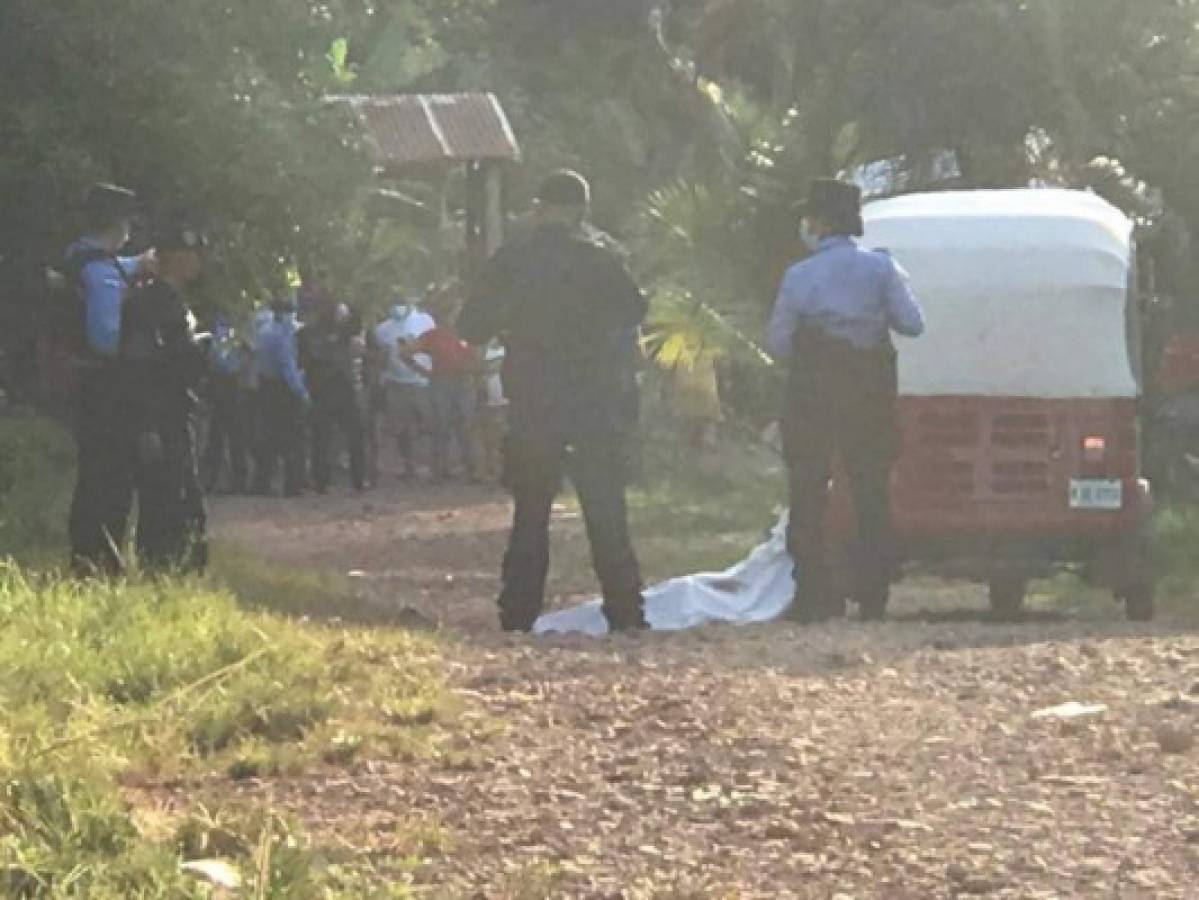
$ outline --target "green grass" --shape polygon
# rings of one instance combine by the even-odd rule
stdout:
[[[434,646],[427,639],[398,632],[327,628],[242,610],[232,595],[188,581],[78,583],[31,576],[12,564],[0,568],[0,783],[0,870],[10,878],[0,896],[178,896],[176,871],[186,849],[180,837],[158,842],[142,839],[131,814],[118,800],[123,778],[172,777],[202,771],[223,772],[235,778],[310,771],[349,765],[361,757],[393,757],[418,751],[425,732],[444,708]],[[269,896],[308,897],[297,880],[282,893],[273,874]]]
[[[1199,507],[1167,506],[1160,511],[1154,524],[1153,550],[1156,569],[1160,573],[1159,590],[1159,607],[1168,613],[1190,620],[1199,620]]]
[[[203,774],[234,779],[317,772],[371,758],[404,758],[433,751],[435,726],[449,711],[439,672],[439,649],[431,638],[393,629],[352,627],[353,598],[344,582],[261,563],[234,548],[218,549],[216,573],[208,579],[146,579],[79,582],[62,577],[65,514],[70,484],[71,442],[55,425],[37,420],[0,421],[0,560],[0,632],[0,898],[185,898],[214,896],[200,878],[183,870],[186,859],[223,858],[241,875],[243,886],[236,896],[319,899],[405,896],[405,891],[345,848],[320,848],[289,820],[268,809],[247,809],[216,794],[176,820],[159,821],[128,801],[128,785]]]

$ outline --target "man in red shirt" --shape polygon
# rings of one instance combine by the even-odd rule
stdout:
[[[474,376],[477,368],[477,358],[471,347],[458,336],[454,323],[454,304],[451,297],[444,293],[432,309],[436,327],[402,347],[405,362],[429,379],[435,426],[435,469],[438,479],[448,479],[451,473],[451,448],[456,441],[465,476],[472,481],[477,477],[476,458],[472,428],[477,396]],[[419,354],[427,356],[431,363],[428,368],[420,361]]]

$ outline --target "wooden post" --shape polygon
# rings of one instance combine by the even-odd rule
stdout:
[[[466,253],[465,276],[469,285],[473,285],[487,258],[486,235],[486,191],[484,167],[478,160],[467,163],[465,193],[465,235]]]
[[[484,186],[485,198],[485,211],[483,235],[486,257],[490,258],[502,245],[504,238],[505,212],[504,205],[504,177],[502,162],[492,161],[485,164]]]

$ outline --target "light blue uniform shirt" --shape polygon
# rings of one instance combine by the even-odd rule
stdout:
[[[88,343],[92,351],[101,356],[112,357],[119,352],[122,308],[129,283],[138,276],[141,260],[134,258],[98,258],[83,267],[80,272],[80,281],[85,309],[85,326]],[[85,237],[68,249],[68,259],[82,252],[99,249],[101,245]]]
[[[260,326],[254,348],[255,365],[259,379],[274,379],[283,381],[296,396],[305,402],[309,402],[309,395],[298,361],[297,327],[291,322],[275,320]]]
[[[887,252],[863,249],[849,237],[824,238],[812,256],[792,267],[785,275],[768,330],[767,350],[778,361],[790,359],[797,330],[803,326],[817,326],[831,336],[845,340],[862,349],[873,349],[881,345],[891,331],[910,337],[921,336],[925,326],[923,313],[910,288],[906,274]]]

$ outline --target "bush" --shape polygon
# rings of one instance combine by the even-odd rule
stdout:
[[[71,437],[61,426],[47,419],[0,418],[0,556],[42,556],[59,550],[64,545],[66,520],[74,467],[74,449]]]

